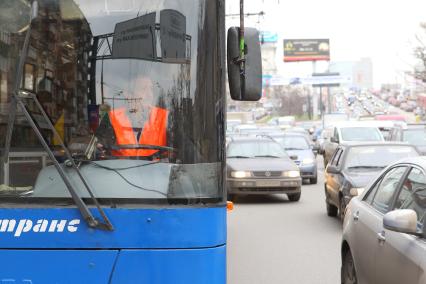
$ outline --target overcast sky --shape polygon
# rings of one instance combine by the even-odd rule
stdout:
[[[389,82],[402,81],[402,72],[411,68],[415,63],[412,53],[413,47],[419,44],[415,38],[415,34],[422,35],[426,44],[426,33],[422,33],[419,27],[419,22],[426,22],[426,0],[392,0],[388,1],[370,0],[296,0],[292,1],[276,0],[245,0],[245,13],[262,11],[266,12],[264,18],[251,17],[246,21],[262,30],[278,32],[280,39],[277,60],[282,66],[278,67],[286,73],[291,72],[298,73],[309,72],[310,64],[282,63],[282,38],[330,38],[331,61],[350,61],[365,57],[371,58],[373,62],[374,82],[377,87],[383,82]],[[239,0],[227,0],[227,13],[239,13]],[[237,18],[227,17],[228,24],[237,24]]]

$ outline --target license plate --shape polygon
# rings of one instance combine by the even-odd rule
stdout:
[[[280,181],[270,180],[265,180],[263,181],[257,181],[256,184],[257,186],[262,187],[276,187],[280,186]]]

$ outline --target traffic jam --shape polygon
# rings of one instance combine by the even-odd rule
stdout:
[[[366,93],[336,94],[334,101],[337,112],[324,115],[324,120],[296,121],[294,116],[269,116],[260,123],[249,120],[253,116],[243,112],[229,111],[227,123],[227,185],[228,199],[238,206],[239,200],[251,195],[284,195],[292,203],[303,199],[305,187],[323,181],[317,188],[324,191],[324,215],[339,219],[342,227],[341,252],[341,283],[426,283],[423,272],[426,268],[426,225],[426,160],[423,156],[426,146],[426,123],[410,123],[378,94]],[[387,259],[380,262],[382,271],[377,271],[372,262],[374,258],[366,250]],[[369,106],[377,106],[370,113]]]

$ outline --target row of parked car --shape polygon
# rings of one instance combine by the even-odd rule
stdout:
[[[325,171],[325,199],[326,211],[329,216],[338,216],[343,222],[343,236],[341,245],[342,265],[341,271],[342,283],[426,283],[426,240],[426,157],[420,157],[424,152],[426,132],[425,125],[396,125],[388,129],[380,129],[370,124],[347,124],[336,125],[329,142],[321,152],[327,164]],[[382,132],[386,132],[387,141],[384,140]]]

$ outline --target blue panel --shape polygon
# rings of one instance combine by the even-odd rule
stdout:
[[[83,284],[88,283],[95,284],[108,283],[115,262],[117,257],[118,251],[114,250],[73,250],[47,250],[43,251],[31,250],[0,250],[0,283],[17,284],[36,284],[40,283],[45,284],[55,283],[72,284]]]
[[[125,250],[120,252],[114,271],[111,284],[172,284],[222,284],[226,283],[226,246],[215,247],[217,248],[185,250]]]
[[[0,209],[0,248],[121,248],[195,248],[216,247],[226,243],[226,207],[217,208],[186,208],[164,209],[109,209],[105,210],[115,229],[113,232],[90,229],[81,218],[79,211],[74,208],[67,208],[41,209],[37,208],[19,209],[15,208],[5,209]]]

